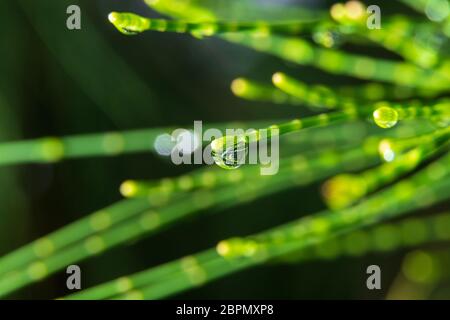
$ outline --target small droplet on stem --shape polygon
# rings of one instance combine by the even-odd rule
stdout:
[[[213,140],[211,144],[211,154],[216,164],[220,167],[226,169],[236,169],[240,167],[245,161],[246,156],[248,151],[248,144],[245,135],[236,135],[234,136],[226,136]]]
[[[130,13],[111,12],[108,16],[108,20],[122,33],[126,35],[134,35],[142,32],[148,29],[149,25],[148,20],[138,15]]]
[[[399,117],[398,113],[395,109],[385,106],[384,106],[377,109],[373,112],[373,117],[375,122],[379,127],[384,128],[390,128],[396,125],[398,121]]]

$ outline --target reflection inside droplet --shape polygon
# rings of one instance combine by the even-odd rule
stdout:
[[[119,29],[123,34],[130,35],[135,35],[137,34],[141,32],[138,32],[129,28],[119,28]]]
[[[225,169],[236,169],[240,167],[245,161],[248,149],[247,141],[245,135],[239,136],[227,136],[220,138],[214,140],[211,144],[211,153],[214,160],[217,165]]]

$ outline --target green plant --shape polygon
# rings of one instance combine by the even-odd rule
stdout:
[[[308,107],[317,114],[269,124],[268,129],[279,129],[282,151],[279,172],[273,176],[260,176],[258,167],[245,165],[228,171],[218,167],[206,167],[181,176],[152,181],[125,181],[119,189],[126,199],[91,214],[5,256],[0,259],[0,296],[5,296],[22,287],[43,279],[67,266],[138,238],[156,233],[186,218],[205,212],[213,213],[290,188],[326,180],[321,191],[329,209],[253,235],[222,240],[214,248],[99,285],[68,296],[67,299],[150,299],[163,298],[253,266],[274,262],[299,262],[324,257],[331,259],[340,255],[333,246],[344,245],[346,254],[359,255],[373,251],[388,251],[435,241],[448,241],[450,224],[448,214],[413,219],[377,226],[373,225],[449,199],[450,182],[449,129],[450,103],[447,97],[450,81],[450,61],[447,53],[434,43],[426,44],[418,42],[409,47],[407,37],[412,34],[428,37],[442,36],[449,42],[448,19],[443,22],[415,21],[407,16],[389,17],[382,30],[366,30],[365,6],[353,0],[350,5],[335,4],[330,12],[295,21],[233,21],[207,0],[185,1],[145,1],[149,6],[175,19],[150,19],[131,13],[110,13],[109,20],[124,35],[136,35],[145,31],[189,33],[200,39],[212,36],[268,54],[299,65],[309,65],[335,75],[344,75],[369,81],[353,86],[310,85],[282,72],[274,72],[271,84],[244,78],[236,78],[231,85],[232,92],[242,99]],[[71,158],[105,156],[154,151],[151,147],[157,137],[173,127],[0,143],[0,166],[32,162],[53,162]],[[340,42],[382,46],[404,59],[391,60],[350,53],[338,48]],[[353,129],[356,124],[363,126],[367,132],[355,137]],[[324,141],[315,151],[311,139],[316,136]],[[403,1],[424,12],[425,7],[415,2]],[[223,167],[223,156],[215,154],[216,163]],[[236,125],[225,122],[214,127],[228,128]],[[329,134],[337,136],[338,144],[328,140]],[[268,125],[259,123],[245,123],[247,127]],[[371,245],[367,239],[373,232],[375,244]],[[217,138],[211,145],[220,144],[225,138]],[[396,229],[405,231],[400,238]]]

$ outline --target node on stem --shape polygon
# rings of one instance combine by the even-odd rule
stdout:
[[[340,174],[328,180],[323,186],[322,191],[324,199],[330,209],[336,210],[341,209],[347,207],[365,194],[366,190],[366,186],[363,180],[358,177],[354,175],[348,174]]]

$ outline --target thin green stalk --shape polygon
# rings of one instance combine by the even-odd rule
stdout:
[[[192,173],[173,179],[163,179],[155,183],[155,188],[151,192],[157,196],[148,199],[144,199],[140,201],[123,201],[98,211],[87,217],[72,224],[61,230],[39,239],[28,245],[0,259],[0,274],[12,270],[17,267],[30,262],[31,260],[48,255],[70,244],[92,235],[98,231],[101,224],[110,227],[120,222],[149,208],[165,204],[164,200],[168,200],[178,192],[185,191],[192,191],[196,185],[200,185],[206,188],[218,186],[221,179],[230,183],[237,183],[251,177],[259,167],[253,166],[248,166],[240,170],[236,171],[212,170],[198,170]],[[301,156],[281,160],[281,170],[284,170],[285,164],[292,167],[293,171],[304,170],[315,167],[308,164],[312,163],[313,155],[307,157]],[[335,152],[322,152],[322,159],[338,159]],[[304,137],[312,137],[309,131]],[[375,150],[375,144],[371,149]],[[122,189],[127,189],[126,186]]]
[[[316,8],[313,11],[302,6],[294,6],[279,2],[267,3],[262,7],[257,1],[251,0],[179,0],[175,1],[171,0],[144,0],[149,7],[165,15],[186,19],[190,21],[215,21],[219,20],[224,21],[241,21],[250,19],[253,21],[288,21],[292,20],[311,21],[319,21],[327,18],[326,13],[321,11]]]
[[[324,197],[328,205],[332,209],[340,209],[349,206],[366,195],[387,184],[412,171],[425,161],[440,153],[448,151],[450,134],[448,130],[439,136],[433,135],[434,139],[425,144],[420,145],[409,151],[400,155],[392,161],[392,159],[388,162],[376,167],[357,174],[341,174],[327,181],[323,188]]]
[[[5,165],[11,165],[27,163],[43,163],[59,161],[65,159],[104,156],[118,156],[116,155],[144,152],[155,152],[154,144],[157,137],[162,134],[171,134],[177,127],[160,127],[158,128],[88,134],[83,134],[64,137],[47,137],[35,139],[0,143],[0,166]],[[251,122],[244,124],[235,122],[211,124],[207,128],[214,127],[220,129],[239,126],[264,125],[267,121]]]
[[[108,18],[122,32],[126,34],[134,34],[148,30],[163,31],[197,32],[201,35],[213,35],[219,31],[227,32],[220,35],[224,39],[250,47],[258,51],[267,52],[286,60],[301,64],[312,65],[332,73],[348,75],[363,79],[376,80],[390,82],[400,85],[416,87],[424,87],[432,89],[447,89],[450,79],[444,70],[434,71],[421,69],[411,64],[380,59],[375,59],[368,57],[321,48],[317,48],[302,39],[285,37],[269,33],[270,28],[266,25],[264,32],[248,32],[249,27],[245,26],[240,31],[238,23],[232,24],[233,28],[226,24],[222,25],[215,23],[187,23],[179,21],[154,20],[129,13],[114,13]],[[256,25],[251,24],[253,31]],[[152,20],[154,25],[152,29]]]
[[[376,29],[367,29],[367,18],[349,22],[342,21],[338,15],[333,16],[339,23],[332,26],[334,32],[344,35],[351,41],[355,38],[359,39],[362,38],[370,41],[389,50],[398,54],[407,60],[423,68],[430,68],[436,66],[439,62],[441,55],[445,55],[445,51],[442,51],[440,37],[441,33],[438,28],[403,15],[398,15],[387,17],[382,21],[382,28]],[[346,11],[346,7],[342,6],[343,10]]]
[[[175,178],[166,178],[158,180],[148,181],[127,180],[121,186],[121,193],[126,197],[132,198],[139,197],[145,197],[152,199],[164,198],[176,193],[181,193],[190,192],[195,190],[206,189],[212,190],[213,188],[239,184],[245,182],[251,182],[256,183],[260,178],[260,165],[249,165],[237,170],[224,170],[217,168],[211,169],[207,168],[198,170]],[[321,148],[320,154],[316,153],[309,153],[287,157],[279,160],[279,170],[276,175],[292,175],[294,171],[303,171],[308,167],[312,171],[317,165],[327,167],[332,163],[338,166],[340,161],[345,161],[342,157],[338,156],[339,152],[349,153],[350,148],[326,149]],[[378,140],[374,139],[370,139],[364,143],[367,157],[369,157],[375,154],[377,149]]]
[[[15,251],[0,258],[0,279],[7,278],[9,273],[15,273],[15,270],[28,265],[35,261],[48,257],[62,250],[68,246],[92,235],[132,216],[149,209],[151,205],[147,199],[133,199],[120,201],[110,206],[95,212],[90,215],[75,222],[59,230],[49,234],[34,241]]]
[[[147,31],[171,32],[184,33],[191,33],[196,36],[202,37],[215,35],[230,32],[236,32],[249,31],[266,34],[271,33],[284,33],[291,34],[306,31],[310,32],[315,24],[315,22],[279,22],[281,23],[260,21],[261,22],[223,22],[217,21],[193,22],[176,20],[158,19],[145,18],[136,14],[125,12],[111,12],[108,17],[109,21],[121,32],[127,35],[132,35]]]
[[[397,138],[390,136],[381,140],[378,147],[380,155],[385,161],[392,161],[396,156],[401,154],[415,147],[422,145],[430,144],[434,145],[437,141],[440,143],[442,139],[446,139],[450,133],[450,128],[446,128],[438,129],[434,129],[433,131],[422,134],[417,133],[408,137]]]
[[[398,120],[405,120],[418,119],[422,118],[426,119],[436,115],[444,117],[448,116],[450,111],[450,103],[446,98],[429,105],[423,105],[417,106],[418,102],[415,101],[402,103],[380,102],[370,105],[362,106],[356,109],[345,109],[341,111],[335,111],[308,117],[302,119],[298,118],[284,123],[272,125],[266,128],[269,138],[273,129],[279,129],[279,135],[290,133],[309,128],[323,126],[344,121],[366,118],[369,114],[373,113],[374,120],[380,127],[390,127],[396,124]],[[253,133],[258,141],[261,138],[258,130],[248,135],[251,137]],[[396,122],[390,126],[383,126],[379,124],[386,122]],[[392,111],[395,112],[395,118],[390,114]]]
[[[138,287],[112,297],[116,299],[156,299],[163,298],[206,283],[234,272],[263,263],[269,260],[323,241],[337,235],[343,234],[365,225],[374,224],[374,219],[367,222],[356,219],[352,220],[345,216],[346,212],[356,216],[355,210],[349,212],[345,211],[339,212],[338,217],[329,217],[330,213],[325,212],[320,214],[315,218],[306,219],[296,225],[292,225],[290,229],[281,231],[297,233],[295,240],[282,245],[268,245],[263,241],[259,243],[249,239],[250,243],[244,242],[244,254],[250,254],[250,256],[233,257],[233,251],[230,258],[214,258],[202,264],[193,256],[186,259],[184,263],[177,261],[182,270],[165,278],[148,282],[146,286]],[[360,216],[369,215],[375,216],[379,214],[378,220],[385,219],[393,215],[401,215],[411,209],[421,205],[411,199],[418,196],[410,194],[407,198],[409,203],[398,209],[398,202],[392,201],[387,204],[382,205],[384,211],[380,212],[376,207],[374,202],[385,201],[376,196],[369,199],[372,208],[360,206],[354,207],[360,211]],[[449,198],[445,191],[450,187],[450,183],[447,178],[446,184],[440,182],[431,188],[437,199]],[[240,256],[242,247],[235,248],[231,246],[231,250],[237,250]],[[130,284],[135,283],[132,275],[129,279]],[[262,234],[263,239],[271,234]],[[404,205],[405,197],[400,201]],[[256,251],[252,247],[256,242]],[[418,200],[425,200],[420,195]],[[323,219],[328,217],[331,223],[327,224],[328,219]],[[89,296],[84,296],[83,299],[89,299]],[[144,274],[140,274],[140,278],[144,278]],[[326,230],[330,227],[334,230]]]
[[[367,117],[375,108],[371,106],[369,106],[364,108],[330,112],[331,113],[323,113],[318,115],[302,118],[304,119],[297,118],[284,123],[274,124],[262,129],[254,130],[244,135],[248,142],[251,141],[255,142],[260,140],[264,137],[269,138],[274,135],[282,135],[295,132],[306,129],[324,126],[345,121],[358,119]],[[265,130],[268,133],[264,136],[261,132]],[[278,130],[278,133],[275,133],[274,130]],[[215,140],[222,139],[227,137],[223,137]]]
[[[329,260],[345,256],[348,257],[356,257],[372,253],[383,253],[420,246],[442,242],[446,242],[450,240],[450,213],[442,213],[431,216],[407,218],[399,222],[385,223],[381,225],[361,230],[354,231],[348,234],[327,240],[295,253],[290,254],[275,260],[274,263],[296,263],[318,259]],[[284,242],[281,234],[277,241]]]
[[[149,151],[153,151],[153,143],[157,136],[166,130],[158,128],[158,129],[137,130],[122,132],[116,132],[96,134],[90,134],[59,138],[53,137],[42,138],[24,141],[8,142],[0,144],[0,165],[18,164],[36,162],[52,162],[59,161],[66,158],[77,158],[93,156],[111,156],[128,153]]]
[[[33,282],[40,280],[69,265],[141,236],[154,233],[186,217],[208,208],[214,208],[218,206],[232,206],[296,185],[301,185],[323,178],[346,168],[354,169],[372,163],[376,157],[375,152],[371,155],[364,150],[352,150],[344,154],[332,153],[310,161],[303,158],[293,158],[289,168],[286,172],[273,176],[261,176],[257,182],[250,181],[215,190],[202,190],[191,193],[180,199],[156,209],[142,212],[149,203],[146,198],[133,200],[135,205],[139,205],[139,210],[130,210],[127,221],[117,224],[111,224],[111,213],[107,211],[100,211],[100,218],[96,221],[103,228],[95,230],[91,224],[92,217],[86,218],[69,229],[74,232],[70,239],[73,244],[57,251],[47,249],[56,245],[53,240],[56,236],[52,234],[43,238],[38,242],[40,251],[45,253],[44,258],[33,250],[38,244],[32,244],[17,252],[13,252],[7,259],[8,263],[0,261],[11,268],[14,264],[15,269],[12,273],[0,275],[0,297]],[[58,239],[65,240],[66,228],[57,231]],[[85,238],[77,237],[79,228],[83,228]]]
[[[433,98],[439,94],[439,92],[430,89],[405,87],[389,85],[375,82],[370,82],[362,85],[356,85],[342,86],[335,88],[338,94],[351,97],[360,100],[377,101],[384,100],[388,101],[397,100],[410,99],[420,97],[429,98]]]
[[[308,105],[314,107],[333,109],[335,108],[350,109],[356,109],[362,102],[350,97],[341,95],[332,89],[328,87],[320,85],[308,85],[305,83],[294,79],[281,72],[276,72],[272,78],[273,84],[282,91],[289,95],[294,97]]]
[[[390,128],[396,125],[399,120],[416,119],[423,118],[432,121],[432,119],[439,118],[443,120],[447,119],[450,115],[450,103],[448,99],[441,99],[443,100],[438,100],[428,105],[420,101],[408,101],[400,103],[395,103],[382,101],[375,104],[376,109],[373,113],[373,120],[380,128]]]
[[[449,77],[445,70],[438,71],[422,69],[414,65],[407,63],[381,59],[376,59],[355,54],[341,52],[341,51],[315,47],[306,41],[298,38],[287,37],[276,35],[256,35],[249,32],[241,32],[239,33],[229,33],[221,36],[226,40],[249,47],[258,51],[265,52],[277,56],[282,59],[302,65],[311,65],[331,73],[346,75],[362,79],[383,81],[402,86],[413,87],[420,87],[441,90],[446,90],[450,81]]]
[[[445,129],[423,135],[418,132],[409,132],[410,137],[399,139],[389,139],[377,136],[372,134],[370,139],[363,142],[368,133],[363,131],[352,123],[346,123],[345,125],[335,126],[331,128],[325,127],[326,129],[306,131],[297,137],[287,136],[287,138],[294,138],[290,143],[296,155],[301,150],[303,155],[280,159],[280,172],[282,172],[290,162],[305,162],[301,159],[309,159],[316,154],[309,151],[317,144],[322,144],[320,138],[324,138],[326,143],[329,138],[339,138],[343,140],[340,143],[329,146],[325,145],[318,149],[324,158],[335,158],[335,152],[329,152],[330,148],[337,148],[336,152],[346,152],[347,148],[340,148],[354,138],[355,146],[363,144],[364,150],[377,150],[381,158],[386,160],[390,155],[387,154],[388,149],[398,155],[402,153],[403,151],[421,144],[428,144],[433,145],[434,140],[445,133]],[[226,170],[205,168],[177,177],[150,181],[128,180],[123,183],[121,187],[121,193],[127,197],[149,197],[153,198],[164,197],[170,194],[178,192],[186,192],[204,188],[208,189],[254,179],[259,174],[260,166],[244,166],[241,170]],[[330,130],[333,135],[331,136],[322,132]],[[312,142],[312,145],[308,144],[302,149],[302,145],[307,142]],[[388,136],[399,136],[395,131]],[[422,125],[420,129],[426,129]],[[282,145],[284,151],[286,146]]]
[[[118,299],[156,299],[165,297],[206,283],[229,274],[299,250],[338,235],[391,218],[402,215],[411,210],[448,198],[447,191],[450,185],[449,172],[450,154],[441,160],[430,165],[427,169],[416,174],[410,179],[399,183],[387,189],[372,196],[362,203],[353,207],[336,212],[323,212],[247,238],[249,242],[242,242],[238,243],[227,241],[219,243],[217,249],[219,253],[214,254],[213,249],[160,266],[83,291],[68,297],[76,299],[108,298],[113,296]],[[288,241],[276,246],[267,245],[268,239],[277,239],[280,233],[285,234]],[[440,178],[428,173],[435,171],[438,165],[441,173]],[[120,281],[128,285],[120,286]]]
[[[231,85],[231,89],[234,95],[241,98],[252,101],[272,102],[278,104],[303,105],[304,103],[303,101],[297,98],[269,85],[264,84],[251,80],[243,78],[238,78],[233,81]]]
[[[431,102],[423,102],[416,99],[396,102],[394,101],[385,101],[379,100],[375,103],[370,103],[363,97],[360,99],[344,95],[337,90],[323,85],[308,85],[289,76],[280,72],[276,72],[272,78],[273,84],[288,95],[292,96],[310,106],[331,109],[353,109],[362,108],[371,104],[377,108],[383,106],[401,110],[399,112],[403,119],[417,117],[429,113],[444,114],[448,114],[448,110],[450,106],[448,99],[437,99]]]
[[[364,36],[382,46],[390,50],[399,54],[407,60],[424,68],[431,68],[436,66],[440,61],[440,54],[445,55],[445,52],[440,52],[440,45],[434,45],[433,42],[439,42],[439,34],[434,30],[429,28],[429,24],[414,23],[404,16],[396,16],[383,23],[383,27],[379,29],[375,29],[368,32],[366,26],[359,29],[359,33]]]

